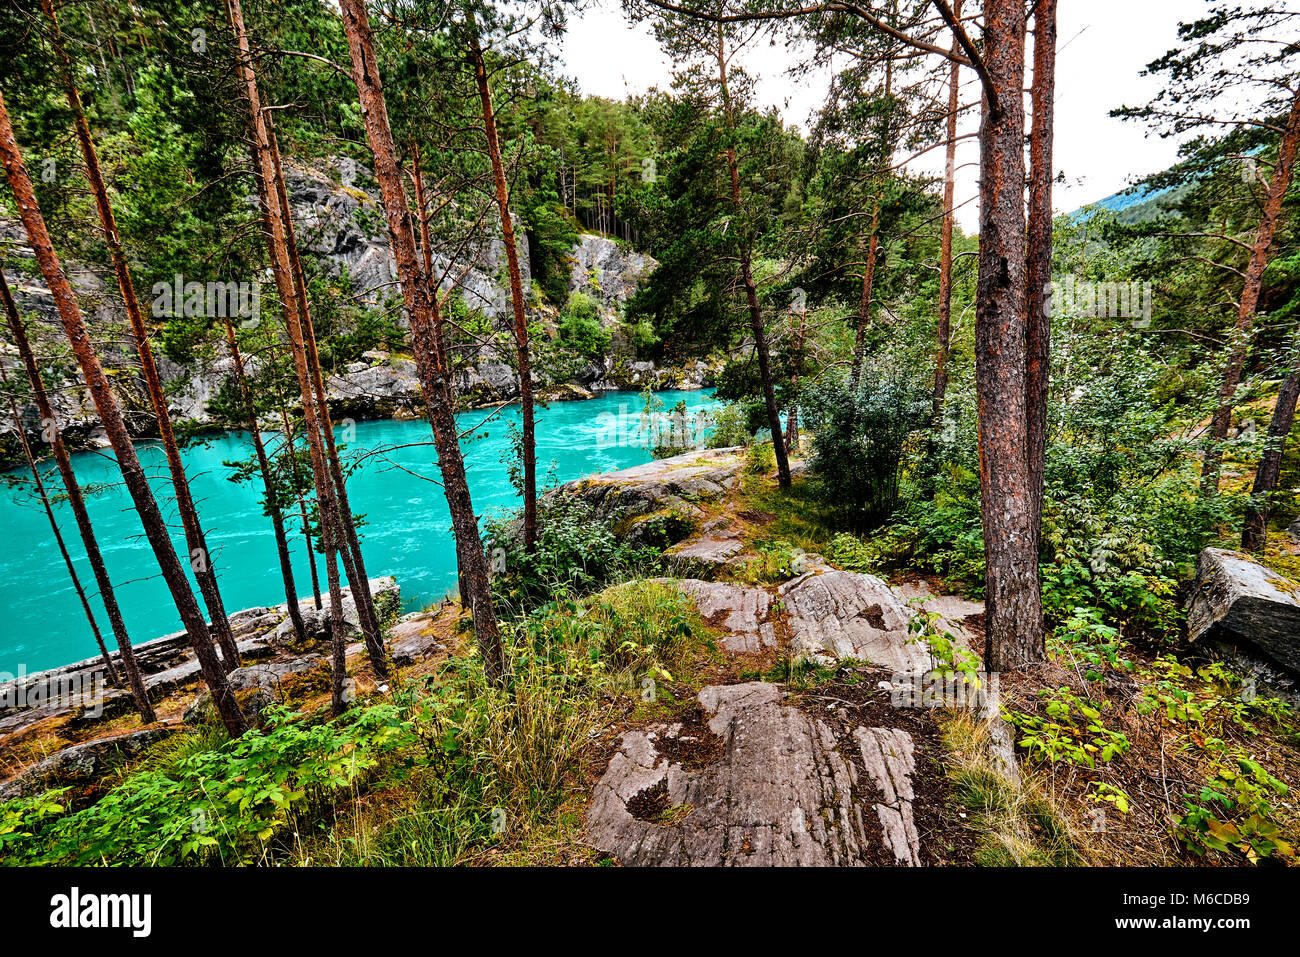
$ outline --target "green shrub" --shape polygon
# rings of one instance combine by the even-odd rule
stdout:
[[[214,862],[260,862],[277,855],[277,841],[290,831],[297,815],[345,793],[377,765],[383,755],[413,740],[395,705],[380,705],[356,710],[325,724],[307,725],[281,709],[268,731],[253,730],[216,748],[183,755],[173,746],[169,760],[136,772],[94,804],[74,813],[58,816],[50,798],[0,804],[0,832],[6,863],[72,866],[95,864],[175,865]]]
[[[924,421],[925,404],[919,392],[906,384],[900,376],[864,369],[856,390],[848,373],[838,370],[819,379],[806,392],[802,404],[806,424],[815,436],[811,468],[821,479],[828,498],[840,504],[847,524],[858,529],[873,528],[888,519],[898,505],[906,442],[911,431]]]
[[[610,333],[601,323],[598,304],[589,296],[581,292],[572,292],[557,325],[557,331],[560,342],[577,355],[590,360],[599,360],[608,352],[611,338]]]
[[[517,609],[526,609],[554,595],[579,595],[649,568],[657,558],[658,548],[630,545],[615,533],[616,521],[598,518],[592,505],[577,496],[560,495],[539,500],[538,539],[532,553],[524,551],[517,509],[484,519],[484,538],[494,569],[493,592],[498,599]]]
[[[708,414],[711,431],[706,446],[711,449],[749,446],[753,440],[753,432],[749,429],[748,412],[744,406],[737,402],[729,402],[724,405],[710,410]]]

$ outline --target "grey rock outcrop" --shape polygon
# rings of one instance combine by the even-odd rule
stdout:
[[[435,615],[424,612],[418,612],[405,617],[394,625],[388,634],[387,649],[393,662],[400,667],[414,665],[431,657],[446,649],[429,629]]]
[[[1243,553],[1208,547],[1198,557],[1196,579],[1188,611],[1188,636],[1191,641],[1206,641],[1244,647],[1257,652],[1292,675],[1300,675],[1300,585],[1274,572]]]
[[[175,729],[154,727],[142,729],[118,736],[100,739],[64,749],[34,764],[0,786],[0,800],[32,795],[54,786],[79,783],[91,780],[103,773],[114,760],[138,754],[156,742],[173,733]]]
[[[911,641],[907,625],[915,615],[899,599],[886,583],[872,575],[839,570],[823,571],[815,570],[783,584],[778,590],[787,611],[793,652],[821,664],[830,666],[842,659],[870,662],[901,674],[920,674],[932,669],[934,664],[925,644]]]
[[[728,632],[721,640],[724,649],[731,653],[755,653],[776,647],[775,623],[772,619],[772,599],[768,592],[760,588],[685,578],[678,583],[680,589],[693,599],[700,614],[707,622]]]
[[[743,450],[734,449],[698,450],[619,471],[602,474],[564,484],[546,493],[544,501],[553,502],[556,498],[566,496],[578,498],[592,506],[594,520],[612,522],[620,535],[632,543],[654,542],[662,547],[683,540],[703,514],[697,502],[719,498],[735,485],[743,460]]]
[[[728,567],[744,548],[744,542],[736,529],[721,528],[707,531],[696,538],[680,543],[665,551],[662,557],[665,568],[671,575],[713,578]]]
[[[853,866],[880,860],[873,848],[878,841],[896,864],[920,864],[920,841],[912,814],[914,747],[909,733],[898,729],[858,728],[854,732],[863,765],[844,757],[830,724],[786,703],[778,685],[752,682],[704,688],[698,696],[699,716],[626,733],[595,791],[587,816],[588,841],[625,864],[641,866]]]
[[[581,292],[591,296],[605,307],[616,307],[626,301],[636,289],[639,282],[658,265],[652,257],[632,251],[614,240],[584,232],[572,251],[573,264],[568,286],[570,292]]]
[[[239,691],[260,688],[278,693],[286,679],[326,670],[327,664],[324,656],[317,654],[304,656],[275,660],[239,668],[229,673],[228,680],[232,690]]]

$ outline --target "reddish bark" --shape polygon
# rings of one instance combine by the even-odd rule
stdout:
[[[514,321],[514,328],[522,414],[523,516],[524,543],[526,550],[532,551],[536,545],[537,527],[535,431],[533,391],[525,301],[515,235],[510,209],[506,172],[502,157],[495,114],[486,65],[471,11],[470,36],[470,59],[474,71],[488,151],[493,171],[494,186],[507,262]]]
[[[267,132],[275,165],[274,178],[295,286],[308,362],[323,432],[326,462],[334,488],[340,555],[349,583],[371,664],[377,677],[384,679],[390,677],[378,619],[342,471],[326,394],[302,263],[298,247],[273,121],[268,114]]]
[[[438,462],[453,524],[459,571],[468,593],[462,592],[462,600],[468,602],[488,679],[497,684],[505,679],[506,661],[490,592],[487,563],[469,490],[452,407],[447,370],[440,365],[435,336],[441,322],[439,302],[422,280],[408,203],[397,162],[366,6],[361,0],[341,0],[341,8],[361,109],[383,197],[387,221],[404,300],[410,320],[411,339],[438,456]]]
[[[1230,340],[1230,352],[1210,430],[1211,443],[1205,454],[1202,470],[1202,492],[1208,496],[1217,495],[1222,454],[1221,443],[1226,439],[1231,422],[1234,398],[1241,380],[1244,363],[1250,344],[1265,271],[1282,217],[1284,199],[1292,178],[1300,144],[1300,91],[1293,101],[1279,149],[1279,154],[1246,272],[1236,321]]]
[[[126,427],[117,398],[97,357],[74,293],[63,272],[38,205],[32,182],[23,162],[3,99],[0,93],[0,153],[24,228],[63,324],[67,336],[107,436],[117,458],[128,491],[195,652],[217,709],[231,734],[238,736],[248,727],[222,669],[206,621],[196,601]]]
[[[986,0],[983,61],[993,87],[985,91],[981,136],[980,202],[980,248],[976,327],[976,380],[979,420],[981,512],[986,554],[986,669],[1013,670],[1044,657],[1043,621],[1028,450],[1026,295],[1026,243],[1024,139],[1025,121],[1021,92],[1024,86],[1025,11],[1021,0]]]
[[[327,466],[321,433],[322,428],[305,345],[299,301],[288,249],[287,229],[283,220],[275,179],[276,165],[266,118],[261,106],[257,79],[239,0],[227,0],[228,19],[237,40],[239,67],[249,103],[250,125],[253,141],[252,159],[272,272],[282,304],[283,316],[301,396],[320,519],[322,545],[325,553],[327,586],[330,602],[331,659],[332,673],[331,704],[334,715],[342,713],[346,707],[344,688],[346,678],[345,629],[338,565],[336,529],[337,510]]]

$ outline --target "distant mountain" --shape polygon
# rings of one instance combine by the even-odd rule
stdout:
[[[1079,208],[1070,214],[1072,219],[1087,218],[1098,208],[1114,212],[1119,222],[1130,225],[1170,214],[1171,208],[1192,184],[1185,184],[1170,188],[1154,189],[1141,185],[1115,193],[1087,206]]]

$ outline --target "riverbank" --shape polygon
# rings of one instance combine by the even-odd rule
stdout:
[[[379,420],[340,428],[339,436],[349,458],[364,449],[369,454],[349,476],[349,491],[355,510],[365,518],[361,531],[370,572],[400,578],[407,612],[442,597],[455,586],[454,551],[449,548],[450,522],[426,428],[421,421]],[[0,572],[9,583],[0,671],[32,673],[91,656],[96,650],[41,511],[21,505],[13,492],[0,501],[0,523],[7,529],[10,547],[0,557]],[[255,486],[230,482],[225,463],[249,458],[252,448],[241,433],[223,433],[187,449],[183,457],[229,608],[261,607],[284,601],[273,537]],[[608,392],[585,402],[558,403],[538,411],[537,458],[542,486],[651,461],[647,437],[637,432],[644,399],[635,392]],[[149,639],[181,627],[166,590],[156,572],[111,456],[83,452],[73,457],[80,484],[97,490],[87,503],[102,541],[114,543],[105,555],[131,635]],[[509,427],[518,417],[517,406],[495,412],[471,411],[457,417],[462,429],[479,428],[462,442],[475,507],[483,516],[514,507],[519,499],[501,459],[510,451]],[[141,458],[162,503],[169,501],[165,464],[157,445],[141,444]],[[311,589],[307,551],[296,522],[290,529],[293,568],[300,593]],[[660,393],[666,408],[684,400],[692,415],[712,407],[711,393],[705,391]],[[71,528],[71,513],[64,504],[55,504],[59,524]],[[85,558],[74,558],[81,572]]]
[[[398,669],[391,683],[375,683],[359,643],[350,649],[347,678],[357,706],[330,721],[327,673],[316,650],[285,648],[235,672],[244,704],[270,724],[233,742],[205,718],[200,688],[187,684],[164,698],[158,724],[142,729],[127,715],[94,723],[66,714],[2,739],[11,761],[2,793],[28,793],[27,803],[1,805],[22,831],[6,848],[14,862],[322,865],[535,864],[562,865],[1155,865],[1240,862],[1244,855],[1287,857],[1298,824],[1293,806],[1281,799],[1242,841],[1217,850],[1193,803],[1203,782],[1221,780],[1228,757],[1250,754],[1252,787],[1300,783],[1293,717],[1266,699],[1242,699],[1242,679],[1222,666],[1201,668],[1088,633],[1052,639],[1045,663],[1008,675],[981,672],[983,606],[907,569],[874,574],[837,555],[834,510],[798,468],[793,489],[779,493],[759,457],[740,449],[686,455],[565,484],[551,498],[580,502],[623,538],[664,510],[681,516],[653,566],[502,618],[514,665],[508,688],[488,686],[462,611],[454,601],[389,624],[385,638]],[[36,791],[61,787],[53,805]]]

